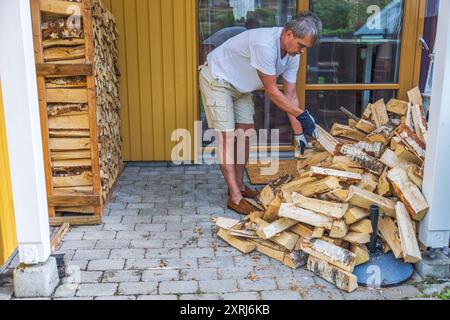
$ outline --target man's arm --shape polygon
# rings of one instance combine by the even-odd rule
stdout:
[[[297,95],[296,85],[295,83],[291,83],[283,79],[284,91],[284,93],[289,100],[295,105],[299,106],[298,96]],[[297,118],[288,113],[288,116],[295,135],[299,135],[303,134],[303,130],[300,123],[297,119]]]
[[[267,75],[263,73],[258,70],[258,73],[261,79],[265,89],[266,94],[267,94],[272,102],[278,107],[282,110],[287,113],[295,119],[299,117],[303,112],[300,108],[298,103],[298,99],[291,100],[277,88],[276,77],[277,76]]]

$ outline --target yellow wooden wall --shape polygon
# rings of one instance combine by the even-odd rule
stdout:
[[[198,119],[197,86],[197,53],[196,0],[102,0],[115,16],[118,25],[120,65],[121,69],[122,136],[124,141],[123,150],[125,161],[156,161],[171,160],[171,151],[175,144],[170,141],[173,130],[183,128],[193,132],[194,121]]]
[[[0,83],[0,265],[1,267],[10,256],[17,246],[15,220],[14,215],[12,194],[7,146],[5,122],[2,100],[1,85]]]

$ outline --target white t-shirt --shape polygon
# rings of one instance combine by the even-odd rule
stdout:
[[[287,81],[291,83],[296,83],[297,75],[300,63],[300,55],[292,56],[288,54],[283,58],[281,58],[280,40],[283,28],[279,27],[272,28],[263,28],[248,30],[230,39],[217,48],[208,55],[207,60],[213,75],[216,79],[225,80],[235,87],[240,93],[249,93],[263,88],[263,84],[256,70],[268,75],[282,76]]]

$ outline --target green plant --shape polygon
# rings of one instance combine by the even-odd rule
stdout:
[[[434,297],[442,300],[450,300],[450,288],[447,288],[447,289],[440,293],[435,294]]]

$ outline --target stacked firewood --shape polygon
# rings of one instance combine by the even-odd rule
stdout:
[[[122,144],[122,140],[120,132],[120,120],[119,71],[118,34],[114,17],[103,5],[100,0],[92,0],[92,6],[93,29],[94,43],[95,81],[96,89],[97,115],[100,161],[100,175],[102,183],[102,195],[104,202],[121,170],[123,161],[121,148]]]
[[[369,261],[368,245],[373,231],[370,215],[370,206],[377,206],[382,214],[379,220],[378,242],[386,253],[392,251],[396,258],[409,263],[415,263],[421,260],[421,252],[417,238],[419,222],[423,220],[428,211],[429,207],[421,191],[427,134],[427,128],[421,95],[417,88],[409,92],[410,102],[393,99],[386,104],[381,100],[369,105],[361,118],[351,115],[347,125],[335,124],[329,133],[319,127],[319,135],[314,149],[297,161],[298,176],[284,176],[266,186],[255,204],[260,210],[252,213],[243,221],[224,218],[217,218],[218,236],[243,253],[257,251],[277,260],[291,268],[299,268],[306,265],[309,270],[345,291],[352,292],[358,287],[357,278],[353,273],[355,267]]]
[[[87,75],[77,76],[45,75],[45,92],[40,93],[47,106],[50,156],[52,171],[53,193],[60,195],[68,194],[91,195],[97,185],[101,185],[101,203],[105,203],[110,192],[122,168],[123,162],[121,150],[122,141],[120,131],[120,106],[119,87],[118,34],[114,17],[99,0],[90,0],[91,13],[84,11],[85,2],[81,0],[70,0],[70,6],[64,1],[45,2],[39,7],[42,11],[41,24],[43,63],[51,65],[56,64],[64,70],[73,70],[69,66],[76,70],[90,70]],[[95,210],[93,206],[73,207],[56,207],[56,213],[73,213],[92,214]],[[94,151],[94,144],[98,144],[98,155]],[[92,33],[92,42],[85,36]],[[87,26],[92,26],[92,30],[83,30]],[[95,99],[90,93],[95,91]],[[99,169],[96,164],[98,157]],[[73,10],[74,14],[68,15]]]

